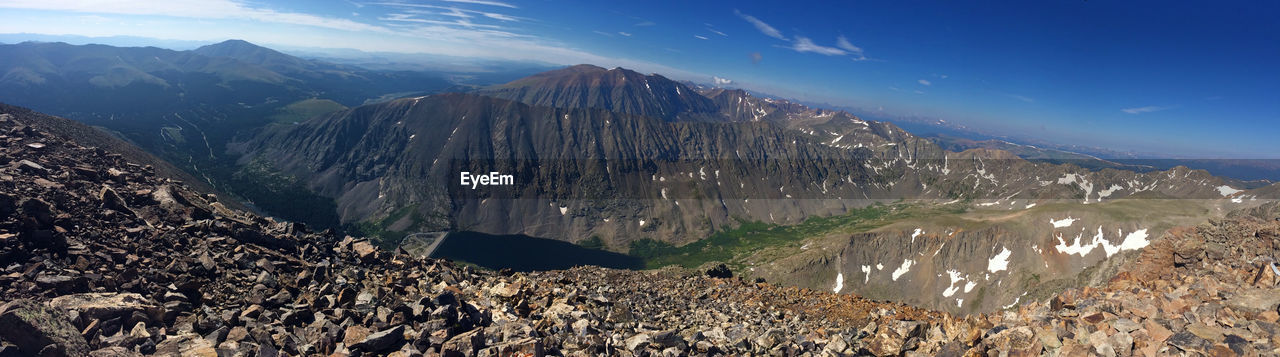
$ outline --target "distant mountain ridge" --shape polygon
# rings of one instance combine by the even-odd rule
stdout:
[[[263,67],[278,72],[293,73],[318,68],[319,64],[289,55],[264,47],[255,45],[244,40],[228,40],[220,43],[203,46],[193,50],[194,53],[209,57],[216,57],[231,58],[246,63]]]
[[[152,47],[121,47],[32,42],[0,46],[0,100],[102,127],[163,158],[213,186],[233,192],[242,183],[255,190],[262,185],[234,182],[234,160],[225,154],[225,145],[238,136],[249,136],[289,113],[359,105],[368,101],[385,100],[413,94],[433,93],[454,84],[427,72],[377,71],[301,59],[243,41],[232,40],[187,51],[176,51]]]

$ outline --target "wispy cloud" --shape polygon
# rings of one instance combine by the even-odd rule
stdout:
[[[914,90],[914,93],[920,95],[924,94],[926,93],[920,90]]]
[[[613,37],[614,35],[614,34],[602,31],[596,30],[593,31],[593,32],[600,35],[608,37]]]
[[[520,21],[522,18],[505,14],[467,9],[464,9],[452,6],[445,6],[392,2],[382,2],[373,4],[405,9],[404,12],[427,15],[436,15],[463,18],[472,18],[477,15],[492,19],[503,21]],[[442,10],[436,12],[421,10],[425,9]]]
[[[451,21],[446,21],[418,18],[414,14],[400,13],[394,13],[387,16],[377,18],[382,21],[405,22],[439,25],[456,26],[467,28],[492,29],[495,30],[503,28],[501,26],[485,24],[479,24],[472,22],[466,18],[461,18]]]
[[[1006,94],[1008,97],[1021,101],[1028,103],[1033,103],[1036,101],[1032,98],[1020,95],[1012,94]]]
[[[793,42],[792,49],[798,52],[808,52],[821,54],[831,56],[845,55],[846,51],[838,48],[821,46],[816,44],[811,40],[805,37],[797,36]]]
[[[851,43],[847,38],[842,35],[837,38],[835,47],[819,45],[808,37],[800,36],[795,36],[794,39],[789,39],[778,30],[764,21],[735,9],[734,14],[752,25],[763,34],[770,37],[790,42],[791,46],[785,47],[801,53],[814,53],[829,56],[843,56],[848,55],[856,61],[868,60],[861,48]],[[712,29],[708,26],[708,30],[727,37],[724,33]]]
[[[733,83],[733,81],[729,79],[723,78],[717,76],[713,76],[713,81],[715,85],[719,86],[728,85]]]
[[[644,27],[655,26],[656,24],[655,22],[651,21],[642,21],[635,24],[634,25],[634,26],[639,27]]]
[[[709,38],[703,36],[697,35],[692,36],[698,39],[705,40],[709,40]]]
[[[1129,114],[1138,114],[1154,112],[1162,111],[1174,108],[1170,106],[1142,106],[1144,107],[1125,108],[1120,110],[1123,112]]]
[[[735,9],[734,13],[741,18],[754,26],[759,31],[767,36],[783,40],[787,38],[777,29],[753,16],[745,14]]]
[[[856,60],[867,60],[867,55],[863,55],[863,47],[854,46],[844,35],[839,36],[841,37],[836,37],[836,47],[840,47],[840,49],[844,49],[845,51],[849,51],[849,55]]]
[[[464,3],[471,4],[484,5],[504,7],[511,8],[518,8],[518,6],[511,4],[503,2],[487,0],[439,0],[445,2]]]
[[[933,83],[929,81],[924,79],[919,79],[917,82],[922,85],[927,86],[931,86],[932,84]]]
[[[109,14],[148,15],[210,19],[236,19],[285,24],[309,26],[347,31],[364,31],[387,32],[382,27],[340,18],[321,16],[303,13],[278,11],[270,9],[249,6],[241,3],[228,0],[211,0],[135,1],[90,0],[69,2],[63,2],[40,0],[14,0],[0,2],[0,7],[45,10]]]
[[[707,28],[707,31],[711,32],[718,35],[727,37],[728,36],[726,33],[716,30],[712,28]]]
[[[348,48],[371,52],[399,52],[520,61],[535,61],[556,64],[591,63],[606,67],[620,66],[648,73],[662,73],[673,78],[708,80],[711,76],[633,58],[602,56],[552,38],[542,37],[515,27],[504,27],[505,20],[534,21],[482,9],[519,8],[501,0],[458,0],[425,4],[392,3],[387,0],[371,3],[362,2],[362,17],[349,17],[344,10],[333,15],[281,10],[263,5],[257,1],[225,0],[91,0],[69,1],[27,0],[0,0],[0,9],[23,9],[70,13],[63,18],[73,19],[78,15],[126,15],[155,17],[156,25],[114,27],[92,26],[67,30],[67,23],[48,21],[46,26],[23,25],[33,33],[53,33],[71,31],[92,36],[153,36],[162,32],[174,39],[205,41],[217,41],[229,38],[241,38],[262,44],[305,47]],[[456,16],[429,15],[408,10],[451,13]],[[254,23],[280,25],[270,27],[272,31],[260,31]],[[190,23],[182,26],[158,25],[174,22]]]
[[[622,36],[629,37],[633,35],[631,33],[619,31],[618,34]]]

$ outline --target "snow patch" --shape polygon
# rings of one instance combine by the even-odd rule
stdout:
[[[1126,235],[1124,240],[1118,245],[1113,245],[1105,239],[1102,226],[1099,226],[1096,233],[1089,242],[1085,242],[1080,235],[1076,236],[1072,244],[1068,245],[1061,235],[1058,236],[1059,244],[1054,248],[1061,253],[1068,254],[1077,254],[1083,257],[1087,255],[1096,248],[1101,247],[1104,251],[1107,257],[1109,257],[1123,250],[1137,250],[1149,245],[1147,229],[1140,229]],[[1118,234],[1124,233],[1118,230]]]
[[[1059,220],[1055,220],[1051,219],[1049,221],[1053,226],[1055,228],[1063,228],[1071,226],[1074,222],[1078,220],[1068,216],[1067,218]]]
[[[1224,185],[1216,187],[1216,189],[1221,195],[1225,197],[1243,191],[1241,190],[1235,189],[1229,186]]]
[[[1147,229],[1139,229],[1125,236],[1125,240],[1119,245],[1120,250],[1134,250],[1143,248],[1151,243],[1146,239],[1148,236]]]
[[[1001,247],[1002,251],[993,258],[989,259],[988,266],[988,270],[992,273],[999,272],[997,271],[1007,270],[1009,262],[1010,257],[1012,252],[1007,249],[1007,247]]]
[[[919,236],[923,234],[924,232],[922,229],[918,228],[917,227],[911,236],[912,242],[913,244],[914,242],[914,240]]]
[[[1057,180],[1058,184],[1068,185],[1073,183],[1087,192],[1084,194],[1086,204],[1088,201],[1088,197],[1092,194],[1093,186],[1084,176],[1071,173],[1073,174],[1067,174],[1063,177]]]
[[[902,265],[892,273],[892,280],[896,281],[903,275],[910,271],[911,266],[915,263],[913,260],[908,259],[904,259]]]
[[[838,272],[833,290],[834,293],[838,293],[842,290],[844,277],[842,272]]]
[[[567,213],[568,207],[566,206],[561,206],[563,207],[559,207],[559,210],[562,215],[564,215]]]
[[[863,265],[859,268],[861,268],[861,270],[864,274],[864,285],[869,282],[870,272],[870,266],[868,265]]]
[[[948,288],[942,292],[942,297],[949,297],[961,289],[956,285],[959,281],[963,281],[962,274],[961,272],[954,270],[947,270],[946,272],[949,276],[951,282]]]
[[[1098,192],[1098,199],[1099,203],[1102,199],[1109,196],[1123,187],[1114,184],[1106,189]]]

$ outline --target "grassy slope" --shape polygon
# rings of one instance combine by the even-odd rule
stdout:
[[[271,122],[290,124],[303,121],[312,117],[347,109],[347,107],[337,102],[326,99],[321,99],[312,98],[301,100],[290,104],[279,109],[276,114],[269,117]]]
[[[844,215],[828,217],[813,217],[795,225],[779,225],[760,222],[741,222],[739,227],[720,231],[705,239],[678,247],[654,240],[641,240],[633,242],[629,254],[645,259],[647,267],[652,268],[676,265],[688,268],[695,268],[710,262],[726,262],[737,272],[747,265],[745,259],[767,251],[796,250],[812,238],[866,231],[898,221],[926,215],[956,214],[964,211],[964,205],[933,206],[922,204],[897,203],[890,205],[878,204],[854,210]]]

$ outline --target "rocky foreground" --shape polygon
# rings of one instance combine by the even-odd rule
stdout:
[[[214,356],[372,354],[468,356],[615,355],[1154,355],[1280,355],[1280,327],[1276,323],[1280,292],[1273,260],[1280,245],[1277,205],[1236,214],[1227,219],[1172,232],[1148,247],[1134,263],[1105,286],[1069,290],[1047,302],[1030,302],[1005,313],[958,317],[892,303],[740,280],[720,271],[692,277],[676,271],[623,271],[589,267],[529,274],[482,271],[450,263],[379,250],[366,240],[310,231],[301,225],[274,221],[224,207],[214,196],[200,194],[104,150],[82,147],[23,123],[29,118],[0,114],[0,306],[0,355],[107,356],[146,354]]]

